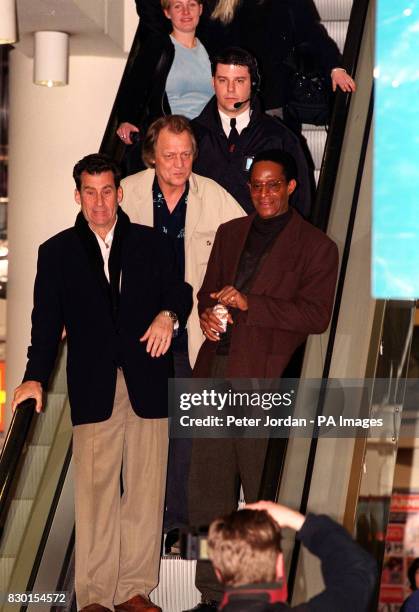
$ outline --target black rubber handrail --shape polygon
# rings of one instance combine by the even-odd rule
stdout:
[[[118,125],[118,115],[117,110],[119,106],[119,101],[121,92],[125,87],[126,83],[131,71],[133,63],[138,53],[140,46],[140,35],[138,26],[134,37],[132,46],[128,56],[127,61],[115,99],[111,112],[99,150],[100,153],[105,153],[111,157],[117,162],[121,162],[126,146],[119,138],[116,133]]]
[[[3,532],[5,522],[13,491],[13,486],[15,482],[26,444],[28,435],[35,412],[35,399],[28,399],[18,405],[14,413],[0,457],[0,533]]]
[[[48,514],[36,555],[34,561],[31,573],[26,587],[26,591],[32,591],[34,586],[37,575],[41,564],[45,549],[54,519],[58,505],[67,476],[68,471],[72,458],[72,442],[70,442],[64,461],[57,484]]]
[[[324,152],[315,201],[310,220],[317,227],[326,232],[328,224],[333,198],[336,178],[340,161],[340,157],[348,118],[351,95],[338,90],[336,96]],[[364,29],[370,0],[354,0],[350,16],[343,55],[343,65],[349,74],[356,75]]]

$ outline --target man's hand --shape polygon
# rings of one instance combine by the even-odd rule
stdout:
[[[300,513],[280,504],[268,501],[260,501],[252,504],[246,504],[245,508],[255,510],[264,510],[271,516],[280,527],[288,527],[298,532],[302,527],[305,521],[305,516]]]
[[[218,292],[209,294],[211,297],[226,306],[231,307],[238,308],[239,310],[246,311],[248,310],[248,304],[247,297],[232,286],[226,286]]]
[[[13,413],[18,405],[22,402],[27,399],[33,398],[36,402],[36,412],[40,413],[42,409],[42,386],[38,381],[34,381],[28,380],[18,386],[15,390],[13,399],[11,407]]]
[[[170,317],[161,313],[159,313],[155,318],[145,333],[140,339],[140,343],[147,341],[146,351],[151,354],[151,357],[159,357],[167,352],[170,346],[172,340],[174,323]]]
[[[212,308],[208,307],[202,313],[200,317],[200,326],[202,331],[204,335],[208,340],[216,342],[220,340],[220,333],[223,333],[224,331],[219,319],[214,312]],[[227,321],[231,324],[234,322],[231,315],[229,312]]]
[[[356,85],[354,80],[346,72],[343,68],[334,68],[331,73],[332,85],[333,91],[337,91],[336,90],[338,86],[342,91],[347,92],[352,92],[356,91]]]
[[[128,122],[124,122],[119,125],[119,126],[116,133],[124,143],[125,144],[133,144],[129,134],[132,132],[139,132],[139,129],[134,125]]]

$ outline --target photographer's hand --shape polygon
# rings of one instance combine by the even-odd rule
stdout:
[[[260,501],[255,503],[246,505],[245,509],[262,510],[267,512],[277,523],[281,527],[288,527],[298,532],[302,527],[306,517],[300,513],[280,504],[268,501]]]

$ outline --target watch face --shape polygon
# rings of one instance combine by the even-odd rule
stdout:
[[[167,316],[169,316],[172,320],[172,321],[176,322],[177,320],[177,316],[174,312],[166,310],[162,312]]]

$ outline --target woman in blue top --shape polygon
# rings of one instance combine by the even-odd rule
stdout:
[[[149,36],[136,57],[126,86],[120,93],[118,103],[118,125],[117,134],[125,144],[132,144],[130,133],[140,131],[144,134],[150,123],[163,114],[181,114],[191,119],[199,114],[213,94],[210,61],[205,48],[195,35],[196,30],[202,11],[203,0],[160,0],[164,15],[171,21],[171,35],[157,33]]]

